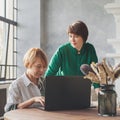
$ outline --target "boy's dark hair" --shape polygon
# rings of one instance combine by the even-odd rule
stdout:
[[[85,23],[81,21],[78,21],[70,25],[69,26],[67,32],[68,34],[71,33],[78,35],[82,37],[84,42],[86,42],[88,37],[88,29]]]

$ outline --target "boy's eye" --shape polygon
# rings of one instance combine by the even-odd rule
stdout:
[[[73,35],[69,35],[70,39],[72,36]]]
[[[72,38],[72,37],[77,38],[80,36],[78,35],[74,35],[76,34],[72,35],[74,34],[69,34],[69,37]]]

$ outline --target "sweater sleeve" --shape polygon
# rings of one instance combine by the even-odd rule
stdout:
[[[98,58],[96,52],[96,51],[93,45],[91,44],[90,48],[88,49],[90,49],[90,53],[91,61],[90,63],[94,62],[97,63],[98,62]]]
[[[58,49],[52,57],[50,61],[49,65],[46,71],[44,76],[57,75],[58,72],[61,65],[62,59],[62,57],[60,56],[62,56],[60,52],[60,49]]]
[[[98,83],[93,83],[93,85],[94,89],[99,88],[100,88],[100,84]]]

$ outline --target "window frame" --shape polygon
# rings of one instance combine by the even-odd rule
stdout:
[[[12,18],[8,18],[6,17],[7,9],[6,11],[7,7],[6,9],[7,1],[11,2],[9,1],[11,0],[8,0],[4,0],[4,16],[0,16],[0,22],[4,23],[3,24],[5,29],[3,31],[4,36],[5,34],[4,41],[7,43],[4,46],[4,62],[2,63],[0,63],[0,81],[9,80],[15,80],[17,77],[17,60],[16,62],[17,54],[17,48],[16,43],[18,38],[17,35],[17,9],[18,11],[17,7],[18,6],[17,4],[17,0],[12,0],[11,1],[13,2],[11,4],[13,5],[12,9],[13,7],[12,14]],[[8,62],[10,58],[8,57],[9,55],[10,49],[12,52],[12,62],[10,63]],[[12,40],[12,48],[8,48],[10,47],[10,43]],[[12,38],[10,38],[10,36],[12,33]]]

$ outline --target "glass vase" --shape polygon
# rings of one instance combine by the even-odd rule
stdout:
[[[117,107],[116,102],[116,97],[117,97],[116,93],[114,89],[114,85],[101,85],[101,90],[98,94],[98,114],[104,116],[116,116],[116,105]]]

